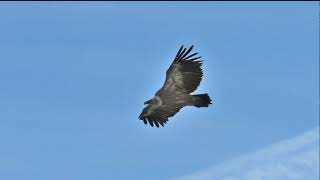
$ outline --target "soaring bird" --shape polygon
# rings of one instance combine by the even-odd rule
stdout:
[[[189,49],[185,48],[182,46],[178,51],[172,63],[169,68],[166,72],[166,78],[164,84],[161,89],[156,92],[154,97],[143,103],[146,105],[139,116],[139,119],[144,121],[145,125],[149,123],[153,128],[154,125],[159,128],[159,124],[164,127],[164,124],[166,124],[169,118],[175,115],[182,108],[186,106],[207,107],[211,104],[211,100],[208,94],[191,94],[196,90],[200,83],[202,79],[203,73],[201,68],[202,64],[201,56],[196,58],[197,53],[190,54],[193,48],[193,44]]]

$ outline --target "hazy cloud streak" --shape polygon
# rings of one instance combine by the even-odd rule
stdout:
[[[319,179],[319,127],[317,127],[296,137],[273,144],[259,151],[241,156],[223,163],[195,173],[172,179],[177,180],[314,180]]]

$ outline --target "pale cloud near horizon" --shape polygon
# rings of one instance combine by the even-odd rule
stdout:
[[[204,170],[201,170],[192,174],[186,175],[180,177],[172,178],[172,180],[319,180],[319,127],[317,127],[300,135],[271,145],[256,152],[243,155],[234,159],[222,163],[218,165],[215,165]]]

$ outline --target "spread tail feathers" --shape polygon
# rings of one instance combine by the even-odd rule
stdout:
[[[192,105],[199,108],[202,107],[208,107],[210,103],[211,104],[212,104],[211,101],[211,100],[208,94],[195,94],[197,95],[192,95]]]

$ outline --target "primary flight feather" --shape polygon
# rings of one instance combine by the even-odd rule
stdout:
[[[201,56],[196,58],[197,53],[190,54],[193,48],[193,45],[188,49],[181,46],[176,55],[171,65],[166,73],[166,79],[162,88],[155,93],[155,97],[145,102],[144,104],[147,105],[142,111],[139,117],[145,124],[149,124],[157,127],[164,126],[170,117],[174,116],[179,110],[185,106],[207,107],[211,104],[211,100],[208,94],[190,94],[195,91],[199,85],[202,79],[203,73],[201,68],[202,64]]]

